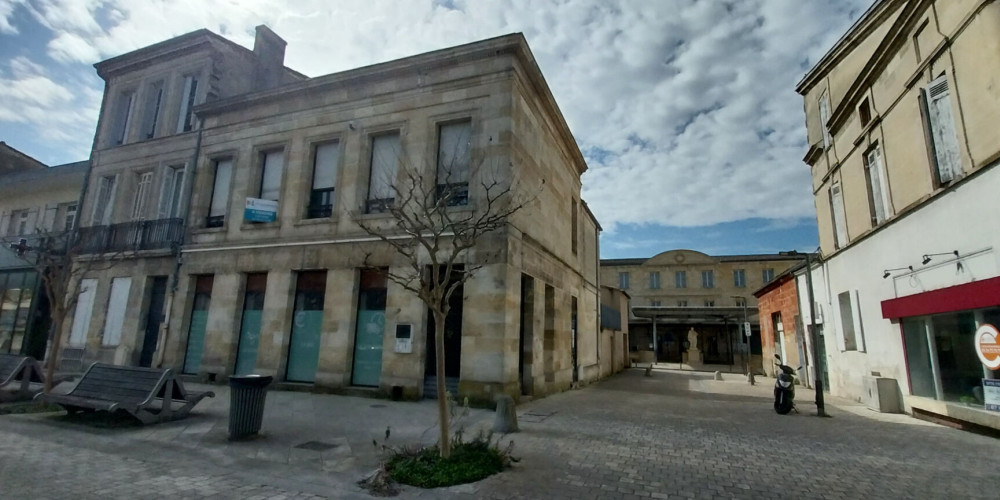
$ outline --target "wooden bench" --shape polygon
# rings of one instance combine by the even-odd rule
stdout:
[[[71,414],[87,411],[127,412],[146,424],[184,418],[203,397],[214,397],[214,392],[188,393],[181,382],[170,369],[142,368],[94,363],[88,369],[74,388],[67,394],[39,394],[35,399],[60,405]]]
[[[9,385],[15,387],[19,386],[13,397],[15,399],[31,399],[40,389],[33,390],[30,386],[31,383],[43,384],[42,372],[38,363],[33,357],[8,354],[0,354],[0,389],[4,388]]]

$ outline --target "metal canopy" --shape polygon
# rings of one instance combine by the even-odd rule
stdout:
[[[740,306],[708,307],[650,306],[634,306],[631,310],[632,316],[641,320],[651,320],[655,318],[657,323],[700,324],[730,324],[743,322],[745,313],[750,323],[757,323],[758,308],[753,306],[744,307]]]

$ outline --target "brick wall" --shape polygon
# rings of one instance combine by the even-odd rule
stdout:
[[[758,302],[764,369],[768,375],[774,376],[774,370],[773,355],[780,350],[776,343],[773,313],[780,312],[781,319],[784,335],[786,358],[783,363],[796,368],[800,363],[796,340],[796,325],[799,313],[798,307],[796,283],[792,277],[787,276],[782,278],[782,283],[758,297]]]

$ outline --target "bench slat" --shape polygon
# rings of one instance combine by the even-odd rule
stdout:
[[[91,386],[126,387],[140,389],[151,390],[156,387],[158,380],[150,381],[136,381],[120,379],[89,377],[84,381],[81,381],[80,386]]]

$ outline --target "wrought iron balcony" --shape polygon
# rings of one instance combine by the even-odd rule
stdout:
[[[184,228],[183,219],[179,218],[138,221],[100,226],[83,227],[79,228],[79,241],[83,253],[105,253],[129,251],[167,249],[175,244],[180,243]]]

